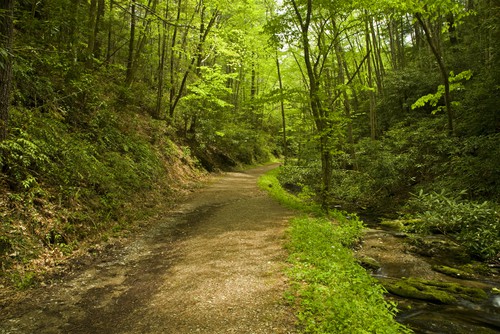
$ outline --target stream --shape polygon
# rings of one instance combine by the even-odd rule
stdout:
[[[389,300],[397,303],[399,312],[396,318],[399,322],[409,327],[416,333],[451,333],[455,334],[468,333],[500,333],[500,276],[498,268],[492,268],[488,274],[475,272],[466,278],[458,276],[454,277],[436,271],[435,266],[442,265],[451,267],[458,266],[460,262],[451,249],[447,250],[442,236],[429,236],[423,251],[410,243],[408,235],[393,229],[369,223],[361,245],[356,251],[356,257],[373,260],[376,266],[371,266],[371,274],[382,282],[398,282],[407,278],[437,282],[453,283],[457,286],[479,290],[484,296],[479,300],[470,301],[465,298],[458,298],[452,303],[443,303],[403,297],[390,293],[386,296]]]

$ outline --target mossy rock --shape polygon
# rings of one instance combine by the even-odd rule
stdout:
[[[404,227],[402,220],[386,220],[388,221],[384,221],[380,222],[380,226],[392,229],[398,231],[402,231]]]
[[[391,282],[387,281],[383,282],[384,287],[392,294],[407,298],[423,300],[443,304],[453,304],[457,302],[456,298],[453,295],[432,286],[427,285],[423,283],[419,280],[410,278]]]
[[[433,270],[444,274],[453,277],[463,279],[472,279],[475,277],[472,273],[459,269],[446,266],[442,265],[434,265],[432,268]]]
[[[410,227],[421,222],[421,220],[417,219],[398,219],[394,220],[385,220],[381,221],[379,225],[396,231],[404,231],[408,230],[408,227]]]
[[[459,298],[477,302],[488,298],[486,292],[479,288],[465,287],[459,284],[454,283],[431,281],[414,278],[406,278],[399,280],[383,280],[382,283],[388,292],[402,297],[423,300],[436,303],[445,304],[455,304]]]
[[[364,256],[356,259],[359,264],[364,268],[369,270],[373,270],[375,271],[381,268],[381,264],[378,261],[371,257]]]

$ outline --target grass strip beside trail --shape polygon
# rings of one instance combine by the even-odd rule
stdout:
[[[359,240],[364,225],[357,217],[339,212],[332,212],[329,217],[319,215],[319,208],[305,203],[299,198],[288,193],[281,187],[276,177],[279,170],[275,169],[261,177],[259,181],[260,187],[269,191],[270,195],[286,206],[307,213],[316,213],[315,217],[305,215],[293,219],[290,224],[288,245],[290,266],[287,272],[291,284],[286,297],[294,306],[300,329],[303,333],[409,333],[411,332],[394,320],[396,306],[384,300],[385,289],[357,263],[350,247]]]

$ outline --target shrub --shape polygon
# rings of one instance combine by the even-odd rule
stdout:
[[[443,192],[439,193],[435,192],[425,193],[421,191],[410,200],[408,206],[414,213],[421,223],[417,226],[417,230],[424,233],[437,232],[449,235],[458,241],[472,255],[484,260],[490,260],[500,255],[500,215],[495,205],[488,202],[479,203],[471,201],[462,200],[457,196],[450,195]]]

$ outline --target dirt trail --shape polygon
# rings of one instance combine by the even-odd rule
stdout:
[[[60,283],[28,292],[24,299],[0,311],[0,333],[254,333],[294,333],[293,318],[282,299],[286,283],[282,272],[286,255],[283,249],[284,229],[292,213],[278,205],[256,186],[257,176],[272,167],[261,167],[242,173],[230,173],[197,192],[173,211],[158,214],[157,222],[130,244]]]

